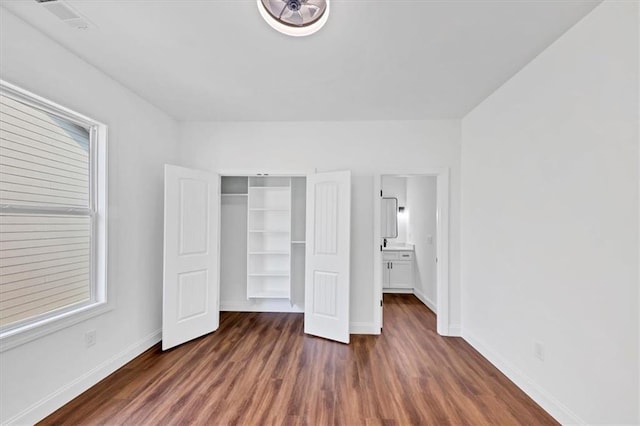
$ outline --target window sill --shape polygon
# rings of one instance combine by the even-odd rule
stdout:
[[[60,330],[85,321],[96,316],[101,315],[110,311],[114,308],[113,304],[108,302],[103,302],[94,304],[69,312],[56,316],[35,324],[14,330],[10,330],[0,335],[0,353],[4,352],[37,339]]]

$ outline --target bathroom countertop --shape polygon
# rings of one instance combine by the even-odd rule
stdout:
[[[388,243],[386,247],[383,247],[383,251],[414,251],[415,246],[414,244],[406,243]]]

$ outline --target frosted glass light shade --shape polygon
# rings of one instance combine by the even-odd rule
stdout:
[[[261,15],[270,26],[282,33],[293,36],[304,36],[312,34],[316,32],[326,23],[329,12],[329,0],[257,0],[257,4]]]

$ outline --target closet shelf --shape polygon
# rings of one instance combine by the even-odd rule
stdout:
[[[290,297],[289,291],[285,290],[273,290],[271,291],[260,291],[252,292],[248,294],[248,298],[260,298],[285,299],[289,299]]]
[[[221,196],[224,197],[248,197],[248,194],[246,193],[222,193]]]
[[[288,251],[253,251],[255,252],[250,252],[247,254],[252,255],[288,255],[291,253]]]
[[[291,244],[306,244],[306,241],[291,241]]]
[[[292,205],[291,192],[291,179],[287,177],[260,177],[249,179],[247,209],[248,207],[247,227],[248,231],[247,288],[247,294],[249,298],[282,298],[291,299],[291,209]]]
[[[289,271],[264,271],[266,272],[254,273],[249,273],[248,276],[251,277],[289,277],[290,275]]]

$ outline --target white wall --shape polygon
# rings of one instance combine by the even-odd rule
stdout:
[[[408,234],[408,242],[415,245],[415,260],[414,293],[425,302],[432,309],[437,310],[437,272],[435,263],[437,242],[437,222],[436,218],[437,206],[437,178],[429,176],[411,176],[406,179]]]
[[[0,8],[0,77],[8,81],[107,124],[108,128],[109,172],[109,241],[108,282],[115,292],[116,306],[112,311],[9,350],[0,354],[0,424],[12,419],[24,423],[34,422],[51,412],[160,339],[162,283],[163,163],[172,161],[176,155],[177,125],[173,120],[76,56],[50,40],[5,10]],[[84,346],[84,333],[91,329],[96,330],[97,344],[89,349]]]
[[[407,201],[407,177],[386,176],[382,176],[382,189],[384,197],[397,198],[398,202],[398,207],[402,206],[406,207]],[[408,234],[408,222],[405,218],[407,216],[398,215],[397,219],[398,235],[396,239],[388,239],[389,242],[398,243],[403,243],[407,242]]]
[[[209,170],[280,170],[325,171],[350,169],[353,173],[352,196],[352,273],[351,314],[352,332],[374,329],[373,258],[373,250],[377,242],[373,242],[373,177],[374,173],[395,174],[403,171],[416,173],[423,169],[451,167],[451,310],[451,322],[457,326],[460,318],[459,295],[459,189],[460,123],[456,120],[437,121],[377,122],[348,122],[196,123],[181,124],[181,163],[186,166]]]
[[[638,2],[605,1],[463,119],[462,171],[462,231],[463,335],[562,422],[629,424],[638,422],[638,327],[639,158],[638,133]],[[534,358],[533,350],[535,340],[544,344],[544,362]]]

